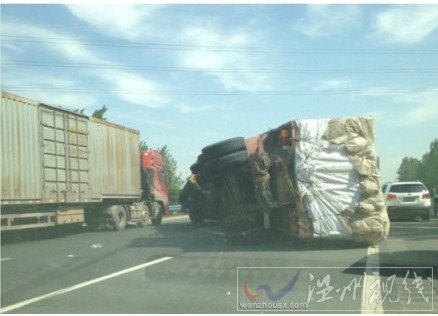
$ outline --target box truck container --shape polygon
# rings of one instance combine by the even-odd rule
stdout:
[[[63,224],[86,223],[93,226],[111,226],[119,230],[123,229],[129,223],[143,225],[150,220],[154,224],[159,224],[164,213],[168,212],[168,196],[167,187],[162,178],[163,164],[160,154],[151,150],[139,151],[139,131],[57,107],[2,91],[1,101],[1,231],[59,225]]]

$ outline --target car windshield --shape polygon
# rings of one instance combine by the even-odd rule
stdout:
[[[421,184],[400,184],[396,185],[392,185],[390,189],[390,192],[397,193],[410,193],[421,192],[425,190],[424,186]]]

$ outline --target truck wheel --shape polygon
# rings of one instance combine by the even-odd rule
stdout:
[[[193,200],[197,193],[197,189],[198,190],[190,180],[187,180],[187,181],[184,186],[180,193],[178,200],[178,203],[184,206],[186,206],[190,205],[192,200]]]
[[[156,226],[161,224],[164,212],[162,204],[158,203],[158,211],[154,218],[150,221],[153,223],[151,224]]]
[[[99,217],[101,217],[102,211],[102,210],[98,208],[89,207],[85,209],[84,218],[84,220],[87,226],[87,229],[92,230],[97,230],[99,227]]]
[[[147,221],[145,220],[141,220],[137,222],[137,225],[140,227],[146,227],[147,225]]]
[[[422,220],[425,221],[430,221],[430,213],[426,213],[428,214],[423,214],[422,216]]]
[[[200,171],[200,162],[196,161],[198,162],[196,162],[192,165],[191,165],[190,169],[193,175],[194,174],[198,174]]]
[[[121,231],[121,230],[125,229],[127,222],[127,215],[125,210],[122,206],[118,205],[114,207],[112,218],[113,223],[114,227],[117,231]]]
[[[237,137],[226,140],[207,146],[202,149],[203,158],[208,159],[214,158],[230,154],[239,151],[246,150],[245,142],[243,137]]]
[[[233,153],[214,159],[205,162],[205,171],[208,173],[214,173],[226,171],[242,164],[248,161],[249,157],[248,153],[245,148],[245,150]]]
[[[199,212],[190,212],[189,215],[189,217],[192,222],[195,226],[201,226],[205,220],[205,216]]]
[[[190,169],[192,173],[193,174],[199,174],[201,172],[201,168],[203,163],[205,160],[205,158],[203,154],[199,154],[196,161],[193,165],[191,165]]]

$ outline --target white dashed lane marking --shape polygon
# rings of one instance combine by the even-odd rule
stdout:
[[[383,310],[381,292],[381,283],[380,279],[379,268],[380,264],[378,254],[379,256],[379,247],[378,246],[374,247],[368,247],[367,254],[367,261],[365,273],[363,283],[363,288],[361,308],[361,314],[383,314]]]

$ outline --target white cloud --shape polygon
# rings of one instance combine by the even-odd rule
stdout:
[[[56,92],[48,90],[43,89],[39,90],[38,87],[34,87],[34,89],[30,90],[22,90],[20,89],[16,90],[14,89],[8,90],[8,92],[32,99],[49,105],[58,106],[71,110],[80,109],[85,109],[88,114],[91,114],[87,109],[98,106],[100,104],[98,100],[95,96],[87,94],[82,94],[67,92]]]
[[[212,22],[198,21],[200,26],[186,27],[187,23],[180,27],[180,19],[174,20],[171,28],[165,19],[171,20],[173,16],[167,17],[160,13],[165,6],[159,5],[123,5],[67,5],[72,14],[102,32],[110,36],[132,41],[145,41],[145,39],[155,38],[163,42],[176,43],[193,47],[193,50],[182,50],[176,59],[181,66],[194,68],[218,79],[226,90],[254,91],[263,88],[267,89],[270,76],[266,74],[256,74],[242,71],[230,72],[219,71],[220,69],[251,68],[262,63],[258,60],[243,50],[238,49],[251,43],[259,45],[255,39],[249,36],[247,32],[239,30],[228,33],[219,32],[212,27]],[[225,52],[219,49],[206,49],[201,46],[229,47],[230,51]],[[189,24],[198,23],[193,20]]]
[[[178,125],[173,122],[171,123],[167,123],[163,121],[163,118],[157,119],[152,118],[144,116],[144,113],[140,112],[132,112],[128,113],[125,113],[117,115],[116,117],[121,120],[128,121],[136,123],[140,123],[144,126],[154,126],[167,129],[174,130],[178,128]]]
[[[310,37],[320,37],[327,36],[355,28],[360,25],[362,15],[362,11],[358,5],[338,5],[316,4],[311,4],[306,6],[306,12],[304,16],[298,19],[298,20],[294,25],[294,29]]]
[[[23,95],[28,94],[29,98],[35,99],[39,101],[53,105],[59,106],[67,108],[71,110],[81,109],[85,109],[87,114],[91,115],[90,111],[86,111],[91,107],[95,107],[99,105],[99,102],[96,96],[94,96],[87,94],[81,94],[65,92],[55,92],[42,90],[40,91],[36,90],[31,92],[25,92],[19,91],[18,95]]]
[[[251,56],[247,51],[241,48],[257,41],[244,31],[237,31],[231,34],[220,33],[211,26],[204,26],[202,27],[192,27],[185,30],[180,36],[180,40],[185,43],[192,46],[199,47],[197,50],[191,50],[182,52],[179,57],[181,66],[197,69],[215,77],[219,80],[226,90],[239,90],[244,91],[265,90],[270,88],[269,81],[270,76],[266,74],[255,73],[251,73],[251,69],[263,64],[257,57]]]
[[[400,117],[393,120],[393,124],[401,126],[409,126],[422,123],[429,122],[436,122],[438,119],[438,88],[434,88],[421,92],[417,92],[396,96],[399,101],[409,105],[409,109],[405,114]]]
[[[373,27],[375,30],[375,35],[382,40],[390,43],[413,44],[423,41],[437,29],[438,29],[438,5],[406,5],[404,6],[398,6],[385,11],[377,15],[374,20]]]
[[[124,100],[139,105],[153,108],[166,106],[169,101],[168,97],[152,93],[153,91],[162,90],[159,84],[154,81],[132,72],[120,69],[95,69],[92,68],[84,70],[86,74],[93,76],[112,86],[108,90]],[[107,64],[111,66],[117,66],[117,64],[100,56],[94,52],[89,50],[74,37],[64,33],[60,33],[36,26],[22,23],[18,25],[13,25],[5,22],[2,26],[5,33],[12,34],[16,36],[32,36],[39,39],[50,51],[57,54],[71,62],[84,63],[92,63]],[[63,38],[62,42],[56,41],[50,38]]]
[[[77,87],[78,82],[75,80],[65,76],[59,75],[55,76],[45,73],[41,72],[33,71],[29,69],[14,69],[14,71],[7,71],[3,72],[4,79],[7,80],[7,86],[28,87],[34,87],[55,86],[60,85],[69,88]]]
[[[391,95],[393,94],[390,89],[389,89],[385,87],[370,87],[372,88],[368,88],[362,92],[359,92],[358,95],[369,96],[378,97]]]
[[[95,63],[100,61],[100,59],[92,53],[87,51],[84,46],[77,42],[74,37],[61,33],[53,31],[34,25],[23,23],[14,23],[4,22],[2,25],[3,32],[15,36],[31,36],[38,40],[54,52],[61,55],[70,61],[86,61],[90,63]],[[57,41],[52,38],[62,38],[62,41]]]
[[[146,34],[153,35],[154,28],[151,21],[157,12],[164,7],[161,5],[150,5],[128,4],[71,4],[66,6],[73,15],[106,34],[113,37],[123,38],[129,40],[136,40],[143,39]]]
[[[196,113],[204,112],[210,110],[211,108],[211,106],[195,106],[184,104],[178,104],[174,106],[177,108],[178,108],[179,112],[183,114]]]
[[[426,122],[432,120],[435,122],[438,117],[438,97],[434,100],[428,100],[417,105],[412,107],[406,114],[404,117],[394,122],[400,125],[413,125]]]
[[[75,109],[82,108],[86,109],[90,107],[96,106],[99,104],[96,96],[88,94],[80,94],[67,91],[70,89],[78,88],[78,82],[66,76],[57,75],[56,77],[46,73],[33,71],[28,69],[24,70],[18,69],[14,69],[14,71],[7,70],[2,72],[2,86],[12,93],[30,98],[47,104],[60,106],[74,110]],[[46,89],[49,85],[51,87],[59,85],[66,88],[66,91],[55,91]]]
[[[438,88],[433,88],[418,92],[415,91],[402,93],[398,93],[385,87],[376,87],[357,94],[359,96],[363,96],[384,97],[389,98],[392,102],[404,107],[407,110],[401,111],[391,111],[391,114],[379,112],[379,116],[389,124],[396,126],[412,126],[418,124],[430,122],[434,122],[438,120]]]
[[[339,90],[337,89],[345,88],[349,85],[349,81],[340,79],[334,79],[330,80],[327,80],[320,83],[315,89],[315,90],[320,91]]]
[[[98,77],[109,82],[113,85],[113,89],[112,93],[116,94],[120,98],[138,105],[145,106],[151,108],[157,108],[166,106],[169,101],[169,97],[156,93],[162,89],[161,86],[155,82],[137,74],[121,70],[114,70],[104,71],[94,70],[91,72]]]
[[[22,50],[17,46],[9,42],[2,40],[0,43],[2,49],[5,49],[14,52],[21,52]],[[2,51],[2,53],[4,59],[4,54]]]

